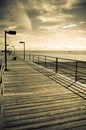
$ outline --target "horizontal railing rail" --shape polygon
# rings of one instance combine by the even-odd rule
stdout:
[[[1,115],[0,120],[1,118],[0,125],[1,129],[3,129],[3,102],[4,88],[4,67],[3,62],[4,61],[0,60],[0,117]]]
[[[53,71],[57,73],[59,73],[71,78],[72,79],[76,81],[79,81],[83,83],[86,83],[86,63],[85,61],[81,61],[69,59],[55,57],[42,55],[32,54],[27,54],[26,56],[26,60],[32,61],[33,62],[37,64],[52,70]]]

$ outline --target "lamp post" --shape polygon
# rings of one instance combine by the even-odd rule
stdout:
[[[6,39],[6,35],[7,33],[11,35],[16,35],[16,31],[6,31],[5,29],[5,71],[7,71],[7,46]]]
[[[24,51],[23,49],[24,55],[24,60],[25,58],[25,42],[21,41],[20,42],[21,45],[23,42],[24,46]]]

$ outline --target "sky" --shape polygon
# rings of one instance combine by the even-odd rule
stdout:
[[[23,45],[22,45],[18,42],[23,41],[24,41],[26,46],[26,49],[40,49],[45,50],[49,49],[66,50],[86,50],[86,0],[0,0],[0,49],[4,49],[4,34],[5,30],[7,31],[12,30],[16,30],[17,34],[15,35],[11,35],[7,34],[7,43],[11,46],[15,46],[17,50],[18,49],[22,49]]]

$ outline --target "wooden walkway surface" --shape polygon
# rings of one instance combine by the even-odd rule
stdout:
[[[54,74],[46,69],[32,63],[26,62],[25,64],[22,60],[19,59],[15,60],[10,60],[8,63],[8,71],[5,71],[4,78],[5,83],[3,84],[5,85],[4,92],[4,106],[3,110],[4,114],[3,126],[3,130],[86,130],[86,99],[85,101],[86,95],[86,87],[82,87],[85,89],[82,89],[80,94],[78,95],[80,89],[78,85],[73,84],[71,80],[69,81],[66,79],[55,74]],[[76,90],[77,86],[78,90]]]

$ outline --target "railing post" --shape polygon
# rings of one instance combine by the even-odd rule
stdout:
[[[56,74],[58,71],[58,58],[56,58]]]
[[[46,55],[45,57],[45,69],[46,67]]]
[[[39,63],[39,54],[38,56],[38,65]]]
[[[31,54],[29,54],[29,61],[31,61]]]
[[[26,62],[28,59],[28,54],[26,54]]]
[[[77,81],[78,75],[77,76],[78,66],[78,61],[76,60],[75,72],[75,81]]]
[[[34,53],[33,55],[33,63],[34,61]]]

